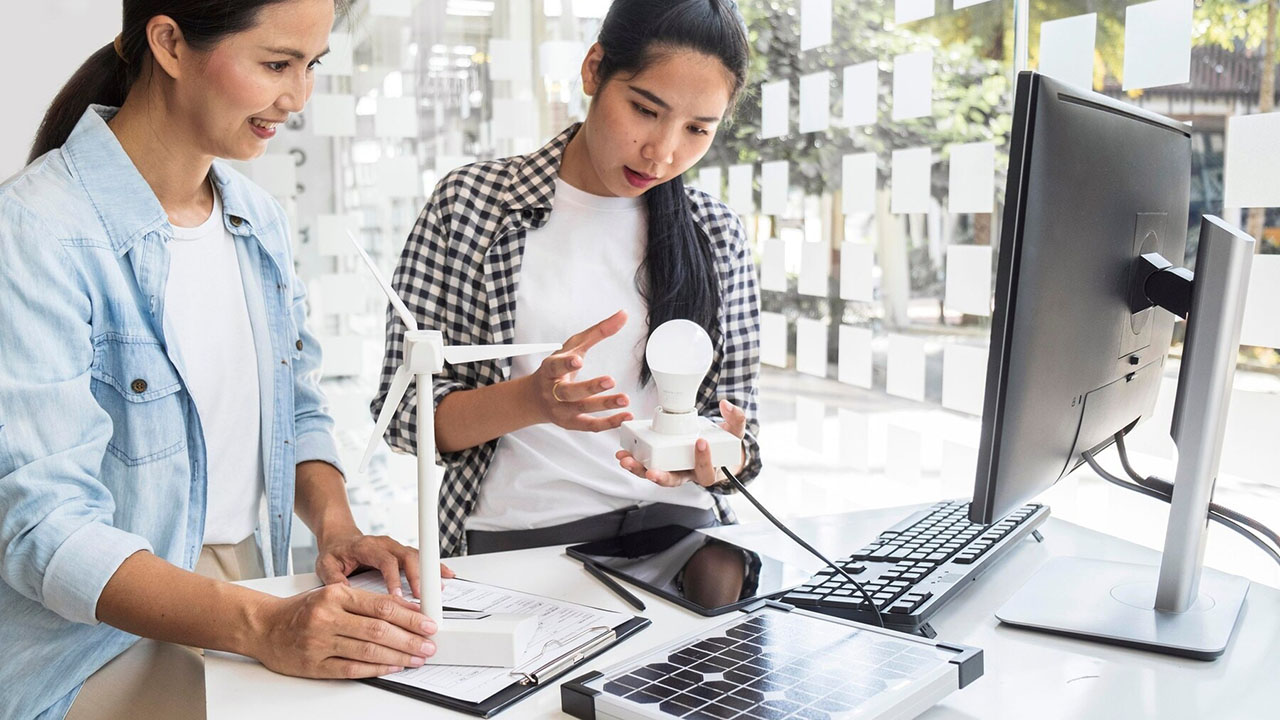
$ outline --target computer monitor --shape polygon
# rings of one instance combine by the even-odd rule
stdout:
[[[1179,122],[1033,72],[1018,76],[1004,218],[1001,230],[990,355],[971,521],[989,524],[1043,491],[1084,462],[1083,453],[1101,451],[1152,413],[1162,379],[1176,316],[1190,316],[1175,412],[1174,438],[1181,454],[1162,569],[1064,558],[1039,576],[998,614],[1004,622],[1200,657],[1211,657],[1224,649],[1248,582],[1208,572],[1201,588],[1201,563],[1208,504],[1216,474],[1253,241],[1214,217],[1204,219],[1195,275],[1171,266],[1184,258],[1190,182],[1190,127]],[[1206,592],[1219,613],[1207,640],[1201,621],[1213,613],[1187,613]],[[1151,613],[1182,614],[1183,623],[1155,617]]]

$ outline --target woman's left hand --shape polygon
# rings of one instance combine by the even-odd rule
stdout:
[[[403,569],[414,597],[421,597],[419,555],[416,549],[403,545],[389,537],[366,535],[356,530],[333,538],[326,538],[319,549],[316,565],[316,573],[325,584],[348,584],[347,576],[361,568],[370,568],[378,570],[384,578],[389,593],[402,598],[400,574]],[[454,573],[442,563],[440,575],[444,578],[453,578]]]
[[[719,469],[712,466],[710,449],[707,440],[700,438],[696,441],[695,452],[695,466],[693,470],[672,472],[653,470],[648,469],[629,452],[624,450],[618,451],[615,456],[622,467],[638,477],[643,478],[665,487],[677,487],[691,481],[704,487],[708,487],[717,483]],[[745,412],[728,401],[721,399],[720,404],[721,416],[725,419],[719,426],[739,438],[744,438],[747,418]],[[740,470],[745,461],[745,450],[735,471]]]

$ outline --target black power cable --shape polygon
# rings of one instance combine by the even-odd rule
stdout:
[[[725,467],[720,468],[732,485],[748,499],[769,521],[790,538],[839,574],[849,583],[853,585],[875,614],[877,623],[880,628],[886,628],[883,616],[877,604],[863,586],[838,565],[830,560],[797,535],[776,518],[748,491],[743,483]]]

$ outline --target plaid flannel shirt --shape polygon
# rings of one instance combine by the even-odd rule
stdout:
[[[532,154],[470,164],[450,172],[438,184],[408,237],[393,278],[393,285],[422,328],[441,330],[446,344],[502,344],[514,341],[515,302],[526,233],[547,223],[563,150],[578,128],[574,125]],[[756,383],[759,367],[759,308],[755,268],[741,220],[725,205],[699,190],[687,189],[693,217],[712,247],[723,298],[719,325],[708,329],[715,351],[711,369],[698,391],[699,414],[719,420],[718,399],[723,398],[744,409],[748,418],[745,444],[747,461],[740,479],[753,480],[760,472]],[[475,447],[437,455],[445,470],[441,486],[439,512],[441,550],[444,557],[465,553],[464,522],[473,509],[497,445],[496,439]],[[436,406],[451,392],[494,384],[509,379],[510,359],[443,366],[432,387]],[[384,437],[396,451],[416,452],[416,388],[412,382]],[[383,406],[392,376],[403,358],[402,326],[390,310],[380,389],[371,406],[375,417]],[[732,489],[717,486],[710,488],[721,522],[735,522],[735,517],[724,495]]]

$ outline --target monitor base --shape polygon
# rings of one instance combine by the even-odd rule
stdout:
[[[1226,650],[1249,587],[1249,580],[1204,568],[1199,586],[1199,595],[1190,610],[1178,614],[1153,609],[1159,567],[1072,557],[1057,557],[1047,563],[995,613],[1001,623],[1204,660],[1216,659]]]

